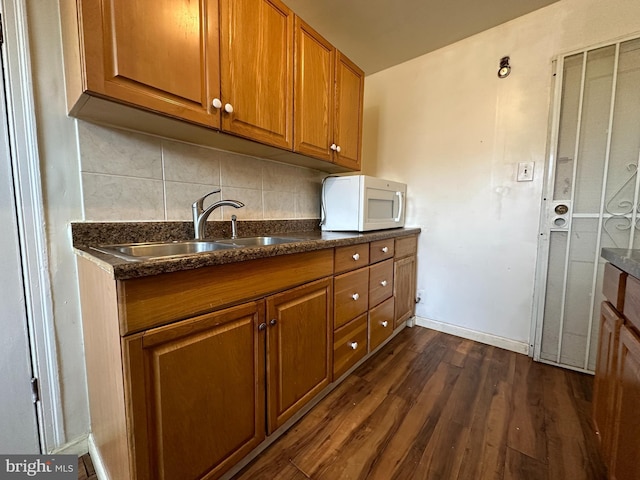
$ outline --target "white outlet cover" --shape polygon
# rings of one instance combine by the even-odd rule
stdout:
[[[534,162],[518,162],[517,180],[518,182],[533,181],[534,167]]]

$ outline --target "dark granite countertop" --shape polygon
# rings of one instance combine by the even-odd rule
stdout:
[[[632,276],[640,279],[640,249],[607,248],[603,248],[600,255],[607,260],[613,265]]]
[[[291,221],[252,221],[238,222],[238,232],[240,237],[267,235],[284,235],[294,238],[300,238],[299,242],[228,249],[196,254],[138,261],[130,261],[93,249],[92,246],[128,243],[158,241],[187,240],[193,238],[193,225],[189,222],[94,223],[90,222],[72,223],[72,237],[76,254],[90,260],[112,274],[114,279],[121,280],[231,263],[288,254],[299,253],[341,246],[352,245],[420,233],[421,228],[401,228],[360,233],[356,232],[322,232],[317,228],[318,220],[293,220]],[[229,222],[208,222],[207,237],[213,239],[228,238],[231,233],[226,231]]]

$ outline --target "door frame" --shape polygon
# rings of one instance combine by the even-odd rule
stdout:
[[[4,30],[3,54],[5,58],[4,68],[8,114],[9,145],[11,153],[22,258],[26,305],[33,369],[39,385],[39,401],[36,405],[40,432],[41,449],[43,453],[51,453],[66,442],[63,416],[53,310],[49,273],[48,250],[37,135],[29,41],[26,0],[0,0],[0,8]]]
[[[564,59],[570,56],[622,43],[640,38],[640,34],[636,32],[631,34],[599,42],[594,44],[571,50],[555,55],[552,60],[552,72],[553,78],[551,85],[546,155],[547,161],[544,167],[544,181],[542,190],[536,265],[531,326],[530,333],[530,355],[536,361],[584,373],[593,374],[588,369],[550,362],[541,358],[542,336],[545,304],[550,242],[550,235],[549,222],[553,214],[552,209],[553,205],[552,201],[555,175],[562,96],[563,68],[557,68],[564,65]],[[570,216],[567,232],[571,232],[571,218]]]

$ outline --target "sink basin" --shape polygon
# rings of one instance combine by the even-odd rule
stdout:
[[[272,236],[258,236],[256,237],[248,237],[232,239],[216,240],[216,243],[236,247],[262,246],[299,242],[303,239],[295,238]]]
[[[230,249],[234,248],[234,245],[228,245],[210,241],[192,240],[190,241],[163,242],[128,244],[93,247],[95,250],[113,255],[129,260],[146,260],[154,258],[162,258],[187,255]]]

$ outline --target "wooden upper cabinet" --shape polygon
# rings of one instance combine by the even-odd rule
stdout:
[[[185,1],[165,0],[105,0],[100,2],[93,0],[79,0],[81,55],[83,61],[84,92],[89,93],[207,126],[219,127],[219,113],[210,109],[211,100],[219,95],[219,67],[218,0]]]
[[[294,86],[295,108],[294,151],[335,163],[353,170],[361,170],[361,149],[364,72],[301,19],[296,16],[295,55],[295,81]]]
[[[294,115],[295,119],[294,138],[294,151],[315,157],[331,162],[333,152],[330,147],[333,142],[334,114],[335,48],[300,18],[296,16],[295,23],[295,75],[294,92],[295,102]]]
[[[334,142],[339,149],[334,156],[334,163],[355,170],[361,170],[361,150],[364,80],[364,72],[340,52],[337,52],[336,71],[335,95],[336,111],[334,131]]]
[[[263,143],[291,150],[293,143],[293,48],[294,14],[280,0],[220,0],[220,43],[222,104],[231,106],[222,115],[222,129]]]

